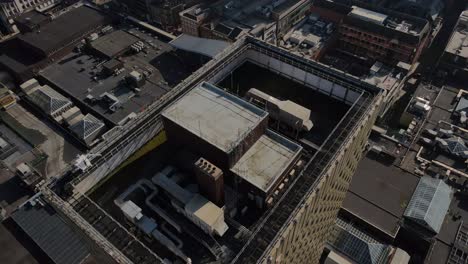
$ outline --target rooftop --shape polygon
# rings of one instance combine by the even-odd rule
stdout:
[[[10,224],[10,219],[0,223],[0,245],[2,249],[0,252],[0,259],[6,263],[13,264],[34,264],[39,263],[36,255],[32,248],[35,246],[33,242],[28,241],[28,239],[24,239],[21,235],[17,234],[16,229],[12,230],[11,225],[14,229],[14,225]]]
[[[60,16],[51,22],[41,27],[40,31],[27,33],[18,37],[24,42],[40,50],[45,53],[50,53],[65,46],[70,42],[91,30],[107,23],[110,22],[108,18],[99,12],[89,7],[81,6]]]
[[[116,125],[126,122],[131,116],[139,113],[152,103],[157,100],[176,85],[193,71],[193,65],[199,63],[188,57],[181,56],[168,44],[159,40],[148,33],[135,29],[131,29],[126,32],[119,30],[103,36],[96,40],[103,38],[102,47],[107,46],[112,37],[105,37],[117,35],[119,40],[126,45],[137,39],[144,43],[146,49],[138,53],[127,54],[115,59],[110,60],[84,52],[73,52],[57,62],[42,70],[39,74],[48,84],[72,98],[78,101],[77,105],[83,110],[91,108],[96,117]],[[138,92],[133,86],[128,84],[125,79],[132,71],[137,71],[144,76],[145,81],[140,88]],[[121,49],[122,45],[112,42],[118,47],[105,51],[110,55]],[[110,67],[115,67],[117,73],[112,74],[105,70]],[[116,107],[110,109],[112,105],[112,101],[118,102]],[[127,38],[129,40],[121,40]]]
[[[95,117],[91,114],[88,114],[85,116],[80,120],[76,123],[71,126],[70,128],[79,138],[84,140],[95,134],[98,131],[104,127],[104,123],[100,120]]]
[[[59,93],[47,85],[43,86],[38,85],[34,88],[28,93],[30,100],[34,102],[38,106],[47,114],[52,115],[58,111],[62,109],[71,105],[72,104],[70,100]]]
[[[230,45],[229,43],[224,41],[211,39],[201,38],[196,37],[186,34],[182,34],[170,43],[174,47],[179,49],[197,53],[205,55],[212,58],[225,49]]]
[[[218,135],[218,129],[224,129],[223,125],[233,118],[235,126],[240,121],[241,126],[249,128],[267,118],[267,114],[258,109],[252,109],[250,104],[243,105],[241,99],[222,92],[215,93],[211,90],[198,86],[201,81],[217,82],[223,79],[229,79],[229,72],[226,67],[233,68],[240,66],[246,58],[255,62],[259,54],[268,54],[277,58],[286,63],[297,63],[303,66],[303,70],[312,76],[322,76],[329,81],[325,84],[336,83],[350,88],[347,94],[332,93],[342,100],[336,100],[336,106],[344,106],[345,110],[336,117],[343,122],[334,122],[333,111],[328,111],[334,100],[323,100],[330,97],[329,90],[323,90],[323,94],[291,80],[289,85],[273,86],[278,84],[275,78],[267,78],[263,85],[288,94],[295,89],[312,92],[317,96],[299,96],[299,92],[294,95],[310,103],[317,101],[324,106],[316,110],[317,115],[323,115],[321,109],[326,109],[326,118],[332,128],[327,134],[329,139],[322,140],[322,151],[317,151],[312,160],[305,161],[305,169],[299,173],[294,181],[288,187],[281,199],[266,213],[249,208],[246,217],[236,217],[235,221],[243,226],[227,221],[229,229],[222,238],[206,238],[197,234],[184,243],[191,255],[213,258],[213,255],[217,256],[220,248],[228,254],[222,254],[220,262],[228,262],[234,258],[233,262],[238,263],[257,262],[261,257],[276,241],[276,235],[280,236],[285,226],[290,224],[296,211],[300,209],[301,202],[306,195],[317,190],[319,182],[325,177],[325,171],[334,160],[338,152],[352,138],[351,134],[358,126],[362,125],[368,112],[375,104],[373,95],[380,96],[379,91],[355,78],[341,73],[322,65],[291,54],[252,38],[248,38],[231,47],[231,53],[221,54],[194,75],[195,78],[183,83],[180,92],[185,94],[165,110],[168,111],[175,108],[188,115],[176,121],[184,125],[190,124],[194,130],[199,127],[197,119],[204,122],[203,126],[209,128],[209,133],[213,133],[218,138],[225,138]],[[175,156],[174,151],[169,144],[164,144],[153,153],[144,158],[144,162],[135,164],[127,170],[129,178],[113,177],[115,185],[110,186],[108,182],[102,186],[109,190],[135,180],[134,176],[143,177],[139,172],[148,171],[152,168],[157,171],[165,163],[155,159],[169,159]],[[86,208],[82,206],[86,218],[101,230],[104,221],[93,221],[87,212]],[[210,252],[199,254],[194,248],[205,247],[208,242]],[[187,177],[186,188],[195,189],[190,182],[194,177]],[[237,138],[238,131],[220,131]],[[259,79],[256,71],[251,71],[253,77],[244,79]],[[92,193],[100,197],[108,192],[98,191]],[[234,194],[231,188],[226,188],[226,196]],[[166,253],[156,247],[155,251],[159,256]],[[252,88],[260,85],[240,85],[239,87]],[[224,114],[226,110],[229,117],[220,118],[218,113]],[[103,199],[112,202],[112,193]],[[148,120],[158,120],[160,116],[154,115]],[[125,139],[129,133],[123,132],[121,137]],[[141,130],[141,135],[147,135],[147,130]],[[351,108],[344,102],[355,103]],[[227,60],[241,54],[234,61]],[[108,234],[107,230],[112,230],[111,226],[102,232]],[[121,143],[124,150],[127,146],[125,142]],[[170,217],[178,217],[177,212]],[[201,135],[205,136],[206,132],[202,131]],[[193,113],[193,107],[198,111]]]
[[[380,34],[385,34],[397,37],[400,39],[405,39],[409,41],[416,41],[416,37],[418,38],[428,30],[428,22],[426,20],[408,16],[402,16],[393,12],[385,13],[380,12],[355,6],[352,6],[347,16],[347,22],[354,23],[365,29],[372,30],[378,30]]]
[[[204,197],[196,193],[187,205],[186,203],[185,208],[186,210],[194,215],[202,221],[210,226],[215,227],[213,228],[219,229],[219,232],[222,233],[222,228],[217,226],[218,220],[224,212],[221,208],[210,202]]]
[[[451,188],[441,180],[425,176],[421,178],[419,183],[404,214],[404,216],[429,229],[433,232],[438,233],[441,228],[451,202],[452,194]]]
[[[395,9],[399,11],[407,12],[413,15],[424,17],[430,16],[432,19],[436,19],[441,12],[445,5],[443,0],[399,0],[397,1],[389,1],[388,3],[390,8]]]
[[[455,29],[445,50],[446,52],[451,53],[464,58],[468,58],[468,11],[464,11],[461,15],[458,24]]]
[[[116,30],[95,40],[91,42],[91,46],[98,51],[107,57],[112,58],[138,41],[139,39],[128,33],[124,31],[120,30]]]
[[[418,183],[419,178],[396,167],[386,165],[369,157],[364,157],[359,164],[353,178],[347,195],[343,204],[343,208],[360,218],[390,235],[395,236],[399,228],[399,221],[403,216],[406,206],[409,202],[414,191]]]
[[[339,218],[338,218],[336,222],[335,228],[330,242],[333,246],[336,249],[358,263],[363,264],[380,264],[387,263],[389,255],[391,249],[390,246],[382,243],[350,224]]]
[[[164,111],[163,116],[204,139],[223,151],[230,152],[233,146],[243,138],[245,134],[249,132],[267,117],[268,113],[245,101],[235,96],[231,95],[208,83],[204,83],[194,88],[183,97]]]
[[[302,149],[301,146],[269,130],[268,130],[241,158],[234,166],[231,171],[235,173],[264,192],[268,192],[276,181],[276,179],[280,177],[289,166],[298,156]]]
[[[352,10],[349,14],[349,16],[357,17],[358,18],[366,21],[383,25],[384,21],[388,18],[388,16],[384,14],[376,12],[366,9],[354,6]]]
[[[274,0],[269,4],[272,4],[274,7],[273,11],[280,14],[281,15],[285,14],[293,8],[305,3],[305,2],[309,2],[306,0],[299,0],[301,1],[295,0]],[[281,4],[277,4],[278,2],[282,2]]]
[[[34,10],[33,11],[27,12],[22,14],[14,19],[17,23],[25,25],[26,27],[33,28],[48,21],[50,18],[46,15],[38,11]]]
[[[206,24],[204,26],[231,40],[237,39],[248,32],[252,35],[260,37],[263,34],[274,29],[275,24],[271,13],[275,13],[281,16],[286,14],[288,10],[297,4],[307,2],[303,0],[299,1],[295,0],[279,1],[266,0],[256,1],[243,0],[235,1],[225,0],[223,1],[217,1],[206,9],[194,7],[183,12],[183,15],[192,19],[199,21],[203,20],[209,16],[210,21],[202,21]]]
[[[12,214],[12,218],[19,227],[46,253],[55,264],[77,264],[82,263],[85,258],[89,256],[90,252],[86,244],[58,214],[51,206],[45,204],[39,198],[19,208],[16,212]]]

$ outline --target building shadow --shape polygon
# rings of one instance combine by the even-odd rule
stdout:
[[[21,230],[11,218],[7,218],[4,222],[1,223],[6,230],[6,232],[9,232],[24,249],[39,263],[43,264],[50,263],[54,263],[35,243],[25,232]]]

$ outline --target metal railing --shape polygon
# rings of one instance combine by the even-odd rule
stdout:
[[[158,263],[163,263],[163,260],[157,255],[149,248],[139,239],[133,234],[129,232],[126,228],[117,221],[101,207],[86,195],[84,195],[80,197],[78,201],[76,201],[77,204],[83,201],[84,200],[85,202],[90,204],[94,206],[94,208],[104,215],[113,223],[127,234],[130,239],[134,240],[128,243],[130,244],[134,242],[140,245],[143,249],[147,251],[147,255],[152,257],[155,260],[159,262],[153,262],[155,261],[151,262],[155,264]]]
[[[54,192],[47,187],[47,185],[40,186],[40,190],[43,196],[54,208],[58,210],[64,214],[75,224],[90,238],[110,256],[118,263],[121,264],[133,263],[120,251],[111,243],[99,232],[87,221],[79,214],[74,210],[70,204],[64,201]]]
[[[210,79],[222,70],[222,66],[231,62],[249,48],[249,46],[244,46],[242,42],[235,42],[230,48],[230,50],[226,50],[219,54],[211,61],[202,67],[163,96],[158,100],[152,104],[141,114],[127,124],[122,130],[131,132],[125,133],[118,133],[111,135],[108,139],[97,146],[92,150],[92,154],[99,154],[100,156],[95,158],[91,161],[92,165],[83,172],[76,176],[73,182],[76,186],[82,179],[88,175],[107,160],[152,126],[162,121],[160,111],[172,103],[176,99],[187,92],[193,87],[205,80]]]
[[[227,50],[219,54],[212,60],[147,108],[147,110],[128,123],[122,130],[128,133],[117,133],[111,136],[92,150],[93,154],[102,154],[92,160],[92,166],[76,176],[72,183],[77,184],[115,155],[149,130],[156,132],[163,130],[160,112],[178,98],[200,83],[214,77],[230,63],[244,54],[248,49],[254,49],[304,70],[343,86],[361,95],[346,115],[335,128],[321,148],[308,163],[304,171],[300,174],[278,202],[262,219],[245,246],[241,250],[234,260],[233,263],[246,263],[255,262],[263,257],[268,253],[275,241],[283,232],[287,222],[295,215],[304,201],[316,188],[319,181],[317,180],[330,166],[333,159],[346,144],[355,127],[359,125],[370,109],[373,97],[369,92],[365,92],[362,88],[369,85],[354,79],[348,79],[348,74],[339,74],[322,65],[315,65],[309,66],[310,61],[303,61],[299,57],[290,55],[285,51],[274,47],[268,46],[254,39],[247,38],[246,40],[236,42]],[[115,169],[109,165],[108,171]]]
[[[354,106],[350,110],[335,128],[321,148],[309,161],[301,174],[296,179],[282,197],[264,218],[259,226],[258,225],[251,238],[241,250],[232,263],[255,263],[264,258],[275,244],[274,242],[280,237],[288,226],[286,223],[290,222],[297,214],[305,200],[310,196],[311,192],[315,191],[320,180],[319,179],[327,171],[335,157],[339,154],[341,149],[345,146],[355,127],[361,123],[362,119],[366,117],[371,108],[370,107],[372,99],[370,95],[366,93],[361,96],[362,102],[355,102]]]

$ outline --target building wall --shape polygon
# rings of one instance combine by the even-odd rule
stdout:
[[[412,64],[416,62],[424,49],[430,41],[430,27],[427,23],[421,30],[421,36],[418,41],[407,41],[403,38],[397,39],[393,39],[382,32],[366,30],[366,24],[361,21],[358,24],[346,15],[351,11],[351,7],[344,4],[340,4],[335,2],[319,1],[311,7],[311,12],[318,14],[325,19],[333,22],[339,25],[338,32],[338,43],[340,48],[360,56],[384,62],[390,64],[396,64],[396,62],[401,61]],[[396,13],[390,10],[369,5],[358,5],[364,8],[370,8],[384,14],[388,14],[400,17],[404,20],[407,19],[417,19],[407,15]],[[419,18],[418,23],[422,23]]]
[[[448,73],[448,77],[449,76],[460,82],[468,82],[468,61],[467,59],[460,56],[455,56],[455,54],[445,52],[441,60],[441,64],[440,68]]]
[[[229,153],[227,153],[219,149],[210,143],[168,119],[163,118],[164,126],[169,142],[176,147],[183,147],[200,156],[205,158],[210,162],[217,166],[225,172],[228,172],[229,170],[242,156],[264,133],[268,125],[268,118],[265,119],[256,127]]]
[[[9,34],[15,34],[19,32],[17,27],[14,24],[12,19],[15,17],[32,10],[36,8],[40,10],[44,10],[49,8],[56,4],[61,2],[61,0],[15,0],[8,2],[9,1],[1,2],[0,0],[0,34],[4,37],[8,37]]]
[[[392,64],[396,62],[401,61],[408,63],[412,63],[415,59],[415,54],[414,50],[419,50],[419,44],[414,45],[391,39],[379,34],[372,33],[351,25],[344,23],[339,28],[339,46],[343,49],[350,51],[354,54],[381,61]]]
[[[125,10],[126,11],[141,19],[146,19],[149,15],[149,0],[117,0],[113,1],[119,4],[123,5]]]
[[[200,37],[200,33],[199,30],[200,24],[196,21],[182,15],[180,17],[181,21],[182,31],[183,33],[188,34],[194,36]]]
[[[302,0],[289,9],[282,12],[278,13],[273,12],[272,17],[275,20],[279,22],[278,31],[280,36],[285,33],[304,18],[310,10],[311,3],[310,1]]]
[[[150,14],[151,18],[154,22],[158,23],[164,28],[177,28],[180,24],[180,18],[179,13],[183,11],[184,5],[184,0],[174,0],[169,4],[165,5],[156,3],[150,4],[149,9]]]
[[[352,136],[352,138],[338,155],[332,166],[325,172],[316,190],[307,199],[284,232],[276,241],[274,245],[261,262],[266,263],[318,263],[324,247],[334,225],[339,210],[346,195],[352,177],[362,156],[365,145],[380,108],[381,97],[379,97],[370,112],[361,123]]]

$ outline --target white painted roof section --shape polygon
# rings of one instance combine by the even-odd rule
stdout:
[[[238,175],[264,192],[268,192],[280,176],[284,174],[289,165],[296,160],[302,150],[301,146],[277,134],[270,130],[267,131],[241,158],[234,166],[231,171]]]
[[[178,37],[170,42],[171,45],[176,48],[179,49],[196,53],[204,55],[212,58],[214,57],[228,47],[229,47],[230,43],[224,41],[197,37],[186,34],[183,34]]]
[[[173,122],[184,128],[225,152],[229,153],[236,145],[263,120],[269,116],[267,112],[237,97],[225,92],[211,84],[205,82],[194,88],[173,104],[163,111],[162,115]]]
[[[355,6],[354,7],[353,5],[352,10],[349,14],[349,16],[355,17],[360,19],[366,21],[378,24],[383,24],[385,20],[386,20],[388,16],[380,13],[369,10]]]

